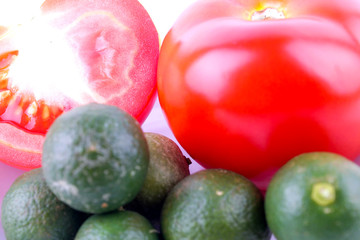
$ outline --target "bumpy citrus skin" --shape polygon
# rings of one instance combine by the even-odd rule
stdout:
[[[250,240],[255,240],[270,239],[270,233],[266,223],[262,196],[259,190],[247,179],[233,172],[219,169],[212,169],[198,172],[187,177],[175,186],[166,199],[164,205],[162,213],[162,229],[165,239],[170,240],[180,239],[199,240],[239,239]]]
[[[272,180],[267,191],[265,202],[267,220],[270,228],[278,240],[350,240],[359,239],[360,235],[360,168],[352,162],[345,158],[336,154],[325,152],[313,152],[299,155],[291,160],[279,170]]]
[[[160,208],[167,195],[170,191],[177,183],[190,174],[189,167],[189,160],[185,157],[176,143],[167,137],[160,134],[147,132],[145,135],[149,148],[150,158],[149,166],[145,182],[142,188],[136,198],[137,202],[145,209],[156,209]]]
[[[146,218],[135,212],[127,211],[121,211],[98,215],[94,215],[89,218],[85,222],[81,227],[76,235],[75,240],[112,240],[116,239],[127,240],[133,240],[137,239],[142,240],[157,240],[158,236],[157,231],[153,229],[151,225]]]
[[[25,173],[14,182],[4,198],[2,206],[2,223],[7,240],[66,240],[73,239],[79,227],[85,219],[86,215],[72,209],[57,199],[47,186],[42,173],[42,169],[35,169]]]
[[[43,148],[43,157],[42,161],[45,178],[50,188],[57,197],[75,209],[90,213],[102,213],[114,210],[131,201],[137,195],[143,184],[146,176],[149,160],[149,152],[145,137],[139,124],[133,117],[116,107],[93,103],[75,108],[61,115],[53,124],[46,137]]]

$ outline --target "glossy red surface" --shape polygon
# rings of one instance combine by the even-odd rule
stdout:
[[[284,1],[227,1],[216,0],[212,1],[200,1],[182,14],[166,37],[161,48],[158,75],[159,99],[174,135],[187,152],[205,168],[226,168],[237,172],[253,180],[260,188],[265,189],[272,175],[287,161],[298,154],[311,151],[329,151],[339,153],[353,160],[360,154],[360,6],[358,1],[323,0],[309,1],[294,0]],[[273,8],[283,12],[285,19],[250,20],[254,11]]]

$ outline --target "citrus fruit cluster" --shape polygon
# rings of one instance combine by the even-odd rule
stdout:
[[[28,172],[17,179],[4,198],[2,209],[2,221],[5,234],[7,239],[38,239],[110,239],[109,237],[120,239],[157,239],[159,235],[147,218],[139,214],[146,209],[159,209],[167,194],[174,185],[189,174],[189,161],[183,154],[175,142],[164,136],[154,133],[144,133],[139,124],[132,116],[117,107],[103,104],[90,103],[73,109],[61,115],[53,124],[46,137],[43,148],[42,167]],[[137,206],[136,211],[127,210],[128,206]]]
[[[54,123],[47,134],[43,149],[42,168],[32,170],[24,174],[16,180],[4,198],[2,209],[2,221],[7,240],[48,239],[102,240],[117,239],[213,240],[225,239],[269,240],[272,232],[278,240],[306,240],[358,239],[360,235],[360,167],[340,155],[326,152],[314,152],[302,154],[292,159],[280,169],[272,180],[265,196],[250,180],[232,171],[220,169],[209,169],[200,171],[190,175],[189,168],[190,161],[183,155],[177,144],[167,137],[154,133],[145,133],[135,119],[118,107],[93,103],[77,107],[61,115]]]

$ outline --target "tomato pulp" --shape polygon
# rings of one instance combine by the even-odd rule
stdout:
[[[45,134],[52,123],[61,113],[79,105],[91,102],[96,102],[118,106],[128,112],[142,123],[148,115],[154,103],[156,94],[156,73],[159,50],[159,40],[157,31],[149,15],[140,3],[135,0],[93,1],[86,0],[46,0],[32,18],[14,26],[0,27],[0,160],[5,163],[23,169],[41,167],[41,150]]]
[[[300,0],[246,1],[200,0],[185,11],[178,19],[163,41],[160,53],[158,72],[158,85],[159,99],[173,133],[184,149],[205,168],[223,168],[235,171],[253,180],[264,191],[272,175],[285,163],[297,154],[313,151],[328,151],[341,154],[353,160],[360,154],[360,3],[356,0],[322,0],[304,1]]]

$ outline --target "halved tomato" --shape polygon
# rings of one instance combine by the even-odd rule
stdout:
[[[137,0],[115,0],[111,1],[85,0],[47,0],[42,5],[37,15],[22,24],[10,27],[0,27],[0,161],[19,168],[30,169],[41,166],[41,150],[44,137],[51,124],[61,113],[81,104],[96,102],[114,105],[127,111],[141,123],[146,119],[154,103],[156,92],[156,73],[159,50],[159,40],[157,31],[149,15]]]

